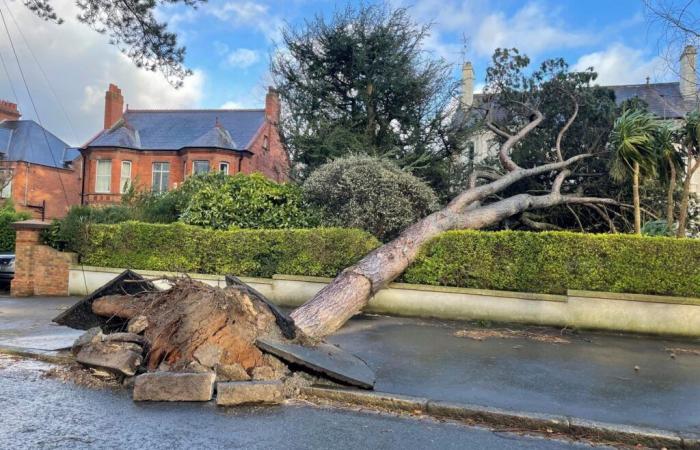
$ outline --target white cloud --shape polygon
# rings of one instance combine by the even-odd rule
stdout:
[[[172,108],[195,107],[201,103],[206,74],[201,70],[194,69],[194,75],[186,79],[183,88],[174,89],[159,72],[149,72],[138,68],[115,47],[109,44],[106,37],[97,33],[74,19],[76,13],[74,0],[55,0],[51,2],[65,20],[65,24],[59,26],[40,20],[18,2],[10,2],[11,9],[49,80],[58,100],[56,101],[13,24],[9,24],[14,43],[43,123],[51,131],[71,144],[80,145],[100,130],[102,125],[104,93],[110,83],[116,83],[122,90],[126,102],[133,108]],[[10,67],[12,83],[19,96],[18,103],[25,118],[35,118],[9,47],[8,39],[0,39],[0,51]],[[0,98],[15,100],[6,76],[0,78]],[[68,119],[64,117],[63,110],[67,113]]]
[[[490,56],[497,47],[506,48],[514,47],[531,56],[541,53],[547,50],[578,47],[592,43],[596,39],[589,33],[574,30],[559,21],[554,13],[549,12],[537,3],[528,3],[511,17],[506,17],[503,13],[498,12],[487,15],[481,22],[474,40],[475,51],[484,56]]]
[[[603,51],[590,53],[580,57],[572,67],[573,70],[584,70],[591,66],[599,74],[596,83],[603,85],[636,84],[644,83],[647,76],[652,81],[666,81],[669,75],[664,60],[658,56],[648,56],[643,51],[631,48],[616,42]]]
[[[208,3],[203,6],[202,10],[220,20],[238,28],[242,28],[253,29],[264,36],[269,43],[279,41],[281,37],[281,32],[284,22],[281,17],[270,11],[269,5],[265,5],[258,2],[248,1],[228,1],[221,3]]]
[[[260,56],[259,52],[251,49],[243,48],[238,48],[231,52],[226,56],[226,61],[230,66],[243,69],[250,67],[254,65],[260,61]]]

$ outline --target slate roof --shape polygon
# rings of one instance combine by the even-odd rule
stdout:
[[[50,132],[46,130],[33,120],[6,120],[0,122],[0,153],[5,160],[12,161],[20,161],[52,167],[64,168],[66,164],[79,155],[78,151],[69,147],[69,145]]]
[[[612,90],[615,94],[615,100],[618,105],[624,101],[632,98],[637,97],[644,101],[648,104],[649,111],[658,117],[664,119],[672,119],[685,117],[690,112],[698,107],[697,102],[684,100],[680,92],[680,82],[672,82],[668,83],[656,83],[629,85],[602,86]]]
[[[118,147],[145,150],[177,150],[194,147],[205,148],[220,148],[243,151],[247,149],[253,138],[265,121],[265,111],[261,110],[127,110],[122,119],[109,130],[104,130],[84,147]]]

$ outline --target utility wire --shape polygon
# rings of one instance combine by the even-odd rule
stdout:
[[[52,151],[45,126],[44,127],[32,96],[17,53],[4,15],[1,7],[0,9],[0,18],[4,26],[15,59],[20,72],[21,78],[28,95],[37,120],[41,128],[47,147],[48,152],[53,162],[55,167],[59,169],[56,173],[60,184],[67,207],[70,205],[66,189],[62,179],[60,170],[63,166],[63,160],[61,165],[58,164]],[[84,267],[85,266],[81,265],[82,276],[86,294],[89,292]],[[8,11],[7,3],[3,2]],[[84,166],[85,161],[81,162]]]
[[[27,82],[22,67],[6,22],[5,15],[0,7],[0,18],[3,24],[16,62],[21,76],[22,81],[26,90],[36,117],[39,124],[42,130],[47,147],[48,152],[56,168],[61,168],[62,167],[58,164],[52,151],[47,132],[43,125]],[[62,179],[60,171],[57,174],[67,206],[70,204],[65,186]]]
[[[70,127],[74,142],[77,142],[77,134],[70,118],[62,103],[58,97],[42,66],[35,55],[30,45],[9,6],[6,0],[2,0],[8,14],[13,22],[23,41],[44,79],[51,93],[59,107],[69,127]]]
[[[11,90],[13,94],[15,103],[19,103],[19,99],[10,75],[8,68],[2,55],[2,52],[0,52],[0,63],[2,64],[3,68],[8,80]]]

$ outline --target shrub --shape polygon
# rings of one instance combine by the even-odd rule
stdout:
[[[310,204],[318,208],[322,213],[324,223],[333,226],[342,226],[363,229],[386,241],[396,236],[402,229],[435,210],[438,205],[437,197],[428,185],[416,177],[402,170],[390,161],[366,156],[354,156],[336,160],[320,167],[310,175],[303,185],[304,198]]]
[[[42,238],[43,242],[57,249],[82,253],[88,237],[90,233],[90,228],[95,224],[113,224],[131,220],[133,217],[133,210],[126,206],[108,206],[104,207],[74,206],[69,211],[67,215],[62,219],[53,222],[51,227],[43,233]]]
[[[279,184],[257,173],[251,175],[237,174],[233,176],[210,175],[194,180],[201,184],[197,185],[180,219],[185,223],[219,229],[227,229],[232,227],[245,228],[266,228],[270,229],[285,228],[301,228],[315,225],[316,221],[312,212],[303,204],[300,189],[293,184]]]
[[[562,294],[568,289],[684,296],[700,296],[700,240],[626,235],[600,235],[560,232],[546,232],[540,233],[505,231],[496,232],[454,231],[442,234],[424,246],[417,260],[403,275],[404,282],[500,290]]]
[[[15,248],[15,241],[16,231],[11,227],[11,223],[18,221],[29,219],[31,215],[25,212],[16,212],[13,204],[10,200],[6,200],[4,204],[0,209],[0,252],[13,252]]]
[[[322,276],[334,276],[380,244],[375,238],[360,230],[329,228],[270,230],[213,230],[177,223],[168,225],[127,222],[114,225],[95,225],[90,228],[90,235],[81,258],[84,264],[99,266],[139,269],[221,274],[232,273],[237,275],[269,277],[275,273],[297,275]]]

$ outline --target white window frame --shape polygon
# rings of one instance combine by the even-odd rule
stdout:
[[[223,174],[228,175],[229,173],[230,167],[230,163],[228,162],[220,162],[219,165],[219,171],[225,173]]]
[[[128,190],[131,185],[132,175],[132,170],[133,166],[132,161],[128,160],[121,161],[120,182],[120,190],[121,194],[125,194]],[[128,173],[125,173],[125,167],[128,167]]]
[[[158,161],[152,163],[152,191],[155,193],[163,193],[169,191],[169,188],[170,162]],[[156,177],[158,174],[158,183],[156,186]],[[165,174],[165,182],[163,176]]]
[[[95,193],[111,193],[111,181],[112,159],[96,159],[95,184]],[[107,174],[101,174],[100,171],[101,167],[107,167]]]
[[[192,175],[195,175],[199,173],[195,171],[197,163],[206,163],[207,167],[207,168],[206,172],[198,172],[201,173],[209,173],[211,169],[211,164],[209,160],[193,160],[192,165]]]

